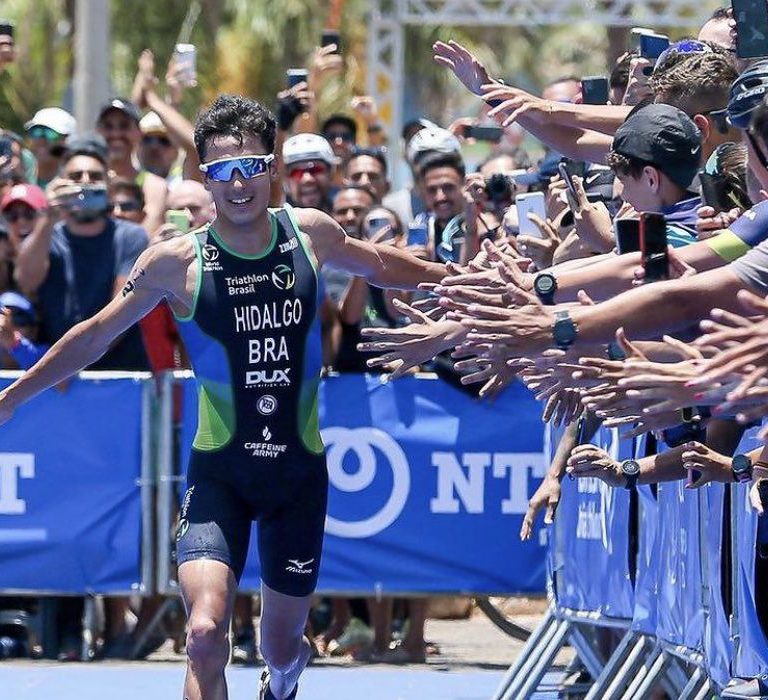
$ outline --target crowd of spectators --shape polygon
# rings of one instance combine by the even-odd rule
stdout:
[[[349,236],[398,247],[447,266],[446,279],[415,294],[383,291],[343,272],[324,270],[323,333],[324,365],[332,372],[388,371],[398,376],[425,366],[484,398],[521,378],[544,404],[544,420],[565,427],[557,456],[530,504],[521,535],[530,538],[538,511],[553,521],[564,475],[599,478],[616,487],[686,478],[691,489],[710,482],[768,478],[768,453],[749,454],[747,474],[731,459],[745,426],[768,414],[768,302],[768,80],[768,62],[738,59],[736,26],[727,8],[714,13],[695,36],[676,41],[654,54],[647,51],[643,33],[602,82],[563,75],[536,95],[491,76],[478,58],[457,42],[436,42],[433,57],[478,99],[475,114],[444,127],[422,117],[403,124],[400,143],[388,143],[372,97],[356,96],[346,113],[318,115],[316,98],[328,78],[344,69],[335,44],[314,50],[304,78],[276,96],[280,174],[273,187],[272,204],[319,208],[332,216]],[[141,54],[131,99],[115,97],[102,107],[95,125],[80,125],[61,107],[44,107],[29,120],[23,134],[0,133],[0,306],[0,338],[4,368],[27,368],[65,331],[103,306],[122,285],[137,255],[156,238],[203,225],[213,217],[211,198],[201,183],[190,122],[179,110],[181,87],[173,64],[168,69],[164,96],[150,51]],[[385,661],[422,661],[433,649],[424,639],[425,600],[336,600],[320,603],[311,617],[317,651]],[[98,369],[167,369],[185,367],[185,355],[167,309],[158,308],[99,360]],[[648,454],[637,466],[617,462],[588,442],[600,424],[661,437],[670,449]],[[105,655],[142,655],[151,650],[154,637],[140,650],[133,647],[150,613],[139,611],[135,630],[126,628],[129,601],[111,600],[105,633]],[[241,596],[236,605],[234,657],[250,663],[257,655],[251,597]],[[77,657],[70,649],[77,613],[70,603],[62,621],[61,659]],[[391,167],[402,159],[412,178],[406,187],[393,191]],[[479,141],[485,143],[482,158],[469,163]],[[763,512],[756,485],[752,492],[756,509]]]

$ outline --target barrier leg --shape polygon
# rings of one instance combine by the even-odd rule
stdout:
[[[660,649],[652,664],[632,695],[628,693],[624,696],[628,700],[645,700],[650,697],[654,687],[664,675],[667,667],[670,662],[670,656]]]
[[[637,690],[643,682],[650,670],[662,653],[660,647],[655,646],[641,664],[634,675],[630,680],[629,686],[625,692],[621,697],[622,700],[632,700]]]
[[[600,657],[592,641],[587,638],[583,631],[577,624],[571,625],[571,632],[569,638],[571,644],[577,652],[577,656],[582,662],[593,679],[598,677],[604,665],[604,661]]]
[[[81,647],[81,661],[89,661],[93,658],[95,649],[97,619],[96,600],[94,596],[90,595],[85,597],[82,624]]]
[[[677,697],[687,685],[690,679],[690,675],[684,662],[671,655],[671,660],[665,671],[665,675],[662,680],[662,684],[666,692],[672,697]]]
[[[556,631],[558,622],[553,610],[549,608],[544,618],[528,639],[518,656],[505,674],[492,700],[502,700],[513,683],[519,684],[521,678],[524,678],[537,658],[540,649],[546,646]]]
[[[560,620],[554,634],[546,647],[536,661],[529,674],[522,677],[523,683],[519,688],[511,688],[505,696],[503,700],[526,700],[532,696],[555,657],[565,642],[570,628],[570,623],[564,620]]]
[[[709,678],[705,678],[702,687],[693,699],[694,700],[708,700],[714,696],[715,692],[713,687]]]
[[[640,644],[644,645],[644,638],[636,640],[634,632],[627,632],[622,638],[619,644],[607,662],[598,676],[592,676],[595,680],[584,700],[600,700],[607,697],[605,692],[611,681],[619,675],[621,666],[626,662],[634,647]]]
[[[618,700],[627,686],[632,682],[645,661],[644,657],[648,648],[650,640],[647,636],[641,634],[627,656],[626,660],[621,664],[616,673],[600,679],[602,685],[608,684],[603,694],[600,687],[595,687],[595,693],[590,692],[588,696],[589,700]],[[605,671],[609,671],[607,666]]]
[[[704,674],[701,668],[697,667],[679,696],[678,700],[693,700],[694,697],[699,690],[704,678]]]

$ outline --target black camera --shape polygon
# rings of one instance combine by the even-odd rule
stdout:
[[[513,177],[500,173],[495,173],[485,180],[485,191],[490,201],[495,204],[510,203],[514,200],[514,194],[516,187]]]

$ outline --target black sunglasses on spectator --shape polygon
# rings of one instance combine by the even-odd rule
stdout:
[[[169,147],[172,145],[170,140],[168,137],[156,135],[144,136],[142,140],[142,143],[148,146],[158,145],[164,147]]]
[[[141,206],[138,201],[134,200],[128,200],[126,201],[119,201],[113,202],[110,206],[111,210],[119,209],[120,211],[128,213],[137,212],[141,210]]]

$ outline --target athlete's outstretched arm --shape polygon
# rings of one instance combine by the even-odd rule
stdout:
[[[98,313],[73,327],[25,374],[0,394],[0,422],[7,420],[18,406],[45,390],[61,382],[94,362],[108,350],[112,341],[156,306],[167,295],[163,275],[168,266],[163,250],[164,245],[160,244],[145,250],[138,259],[128,281],[120,293]]]
[[[309,209],[296,210],[303,230],[309,235],[314,253],[320,265],[327,264],[365,278],[372,284],[379,287],[413,290],[422,282],[439,283],[446,274],[445,265],[419,259],[407,252],[388,245],[376,245],[347,236],[339,225],[329,216],[317,210]]]

